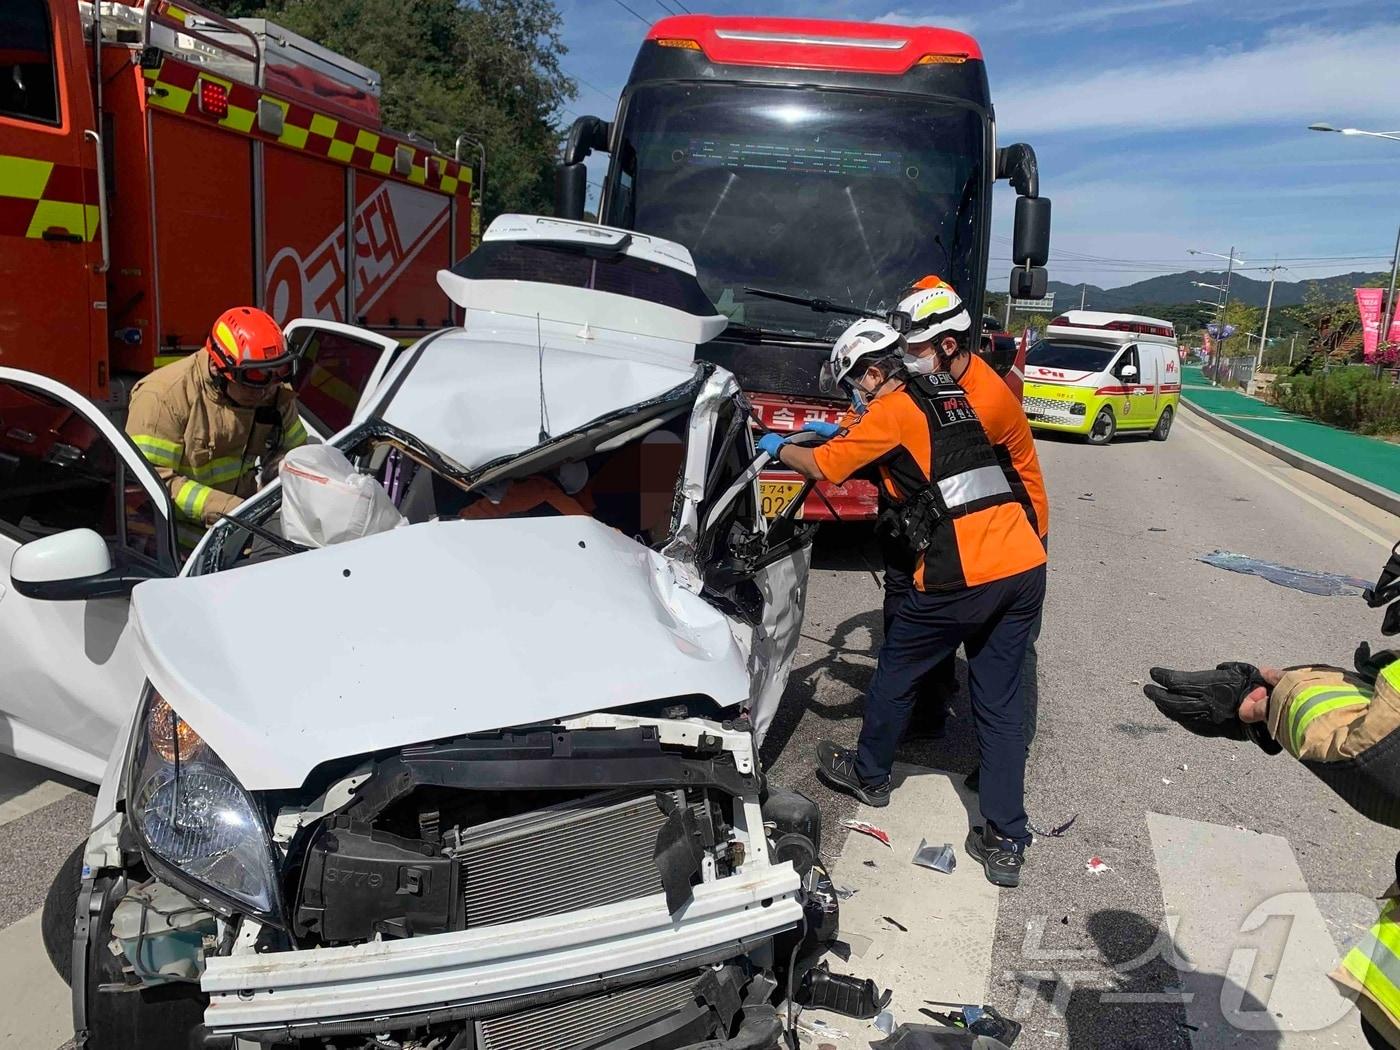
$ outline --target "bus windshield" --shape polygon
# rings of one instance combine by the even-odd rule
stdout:
[[[714,83],[666,83],[641,85],[628,96],[603,222],[679,242],[691,250],[703,289],[732,323],[806,339],[831,340],[850,320],[747,294],[746,286],[842,302],[874,310],[890,309],[907,284],[929,273],[947,278],[972,306],[980,301],[983,276],[979,253],[987,180],[983,121],[974,109],[919,97],[812,88]]]

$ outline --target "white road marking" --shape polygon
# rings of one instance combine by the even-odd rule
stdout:
[[[1366,538],[1386,548],[1391,547],[1393,542],[1354,520],[1334,507],[1304,491],[1271,471],[1253,462],[1244,456],[1222,444],[1196,427],[1188,424],[1183,429],[1256,473],[1268,478],[1305,502],[1317,508]]]
[[[860,805],[854,817],[881,827],[891,835],[891,848],[861,833],[851,831],[831,873],[836,887],[858,891],[840,903],[840,935],[853,949],[848,962],[829,954],[826,958],[834,972],[855,973],[895,992],[889,1008],[900,1021],[926,1021],[918,1012],[928,999],[973,1003],[986,1002],[999,893],[985,878],[982,867],[965,854],[964,842],[977,801],[962,785],[962,778],[925,767],[896,763],[891,804],[882,810]],[[813,1032],[800,1032],[805,1045],[828,1043],[842,1049],[867,1046],[884,1036],[868,1022],[819,1011],[803,1011],[803,1022],[818,1018],[845,1034],[841,1038],[813,1026]],[[954,873],[944,874],[911,863],[922,838],[936,845],[951,843],[958,857]],[[907,928],[899,930],[887,918]]]
[[[1365,1047],[1352,1003],[1341,996],[1326,975],[1340,955],[1286,838],[1149,812],[1148,825],[1165,906],[1166,928],[1175,930],[1167,962],[1179,970],[1181,989],[1191,997],[1185,1006],[1193,1050],[1260,1050],[1279,1047]]]
[[[0,931],[0,989],[4,990],[4,1001],[11,1005],[0,1011],[0,1050],[48,1050],[59,1047],[72,1037],[72,1008],[69,988],[55,972],[43,948],[40,934],[41,912],[36,912]]]

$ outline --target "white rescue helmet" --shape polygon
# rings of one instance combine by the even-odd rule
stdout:
[[[909,315],[910,329],[906,337],[910,345],[921,345],[938,339],[943,335],[967,332],[972,328],[971,318],[960,297],[951,285],[937,278],[925,278],[916,284],[913,290],[898,304],[897,311]]]
[[[903,356],[905,338],[893,327],[881,319],[863,318],[851,324],[835,342],[829,360],[820,368],[819,387],[823,393],[834,394],[842,385],[853,381],[853,371],[861,375],[868,366],[891,356]]]

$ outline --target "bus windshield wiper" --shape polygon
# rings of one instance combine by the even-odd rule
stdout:
[[[765,328],[731,320],[719,338],[728,338],[756,344],[773,343],[796,343],[816,345],[824,347],[829,346],[829,341],[814,335]]]
[[[870,311],[849,305],[836,303],[829,299],[818,297],[805,297],[752,287],[744,287],[746,293],[778,301],[806,307],[817,313],[834,313],[847,316],[883,319],[886,315],[881,312]]]

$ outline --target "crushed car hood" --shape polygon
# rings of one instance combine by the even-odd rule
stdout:
[[[681,694],[706,694],[725,707],[742,702],[749,692],[746,659],[721,612],[674,582],[670,561],[589,517],[431,522],[216,574],[145,582],[133,591],[133,617],[142,662],[154,687],[199,732],[248,789],[295,788],[324,761],[457,735],[527,724]]]

